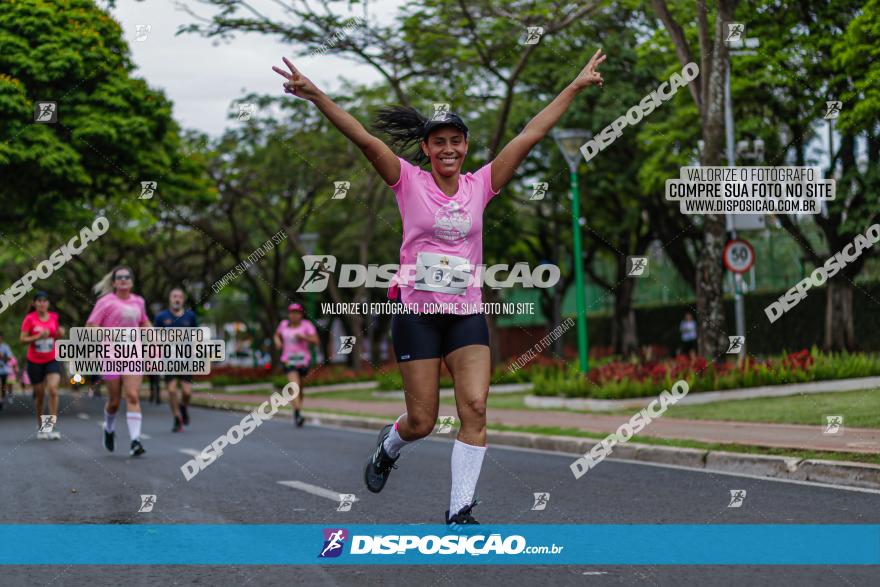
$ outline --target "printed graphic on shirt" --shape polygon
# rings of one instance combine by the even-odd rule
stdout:
[[[467,210],[462,208],[457,202],[451,201],[435,212],[434,234],[436,238],[450,242],[457,242],[462,241],[467,242],[466,236],[470,231],[472,223],[472,219],[470,214]]]

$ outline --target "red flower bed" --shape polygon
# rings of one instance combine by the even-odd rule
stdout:
[[[692,374],[700,374],[709,371],[716,376],[723,376],[736,371],[747,373],[763,368],[775,370],[774,360],[761,361],[747,357],[741,366],[733,361],[710,365],[703,357],[691,357],[687,355],[679,355],[670,360],[640,362],[626,361],[614,362],[591,369],[587,376],[591,382],[600,385],[607,382],[628,381],[642,382],[646,381],[659,382],[669,378],[674,380],[683,379]],[[807,349],[788,355],[782,359],[781,366],[789,370],[806,371],[813,365],[813,358]]]

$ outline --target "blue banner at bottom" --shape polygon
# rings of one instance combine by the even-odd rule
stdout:
[[[420,564],[661,565],[880,565],[880,525],[485,525],[464,527],[456,531],[444,526],[404,525],[63,525],[0,525],[0,565],[234,565],[377,564],[381,565]]]

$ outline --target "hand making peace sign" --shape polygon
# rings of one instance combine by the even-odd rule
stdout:
[[[301,74],[291,62],[286,58],[282,58],[290,71],[290,73],[274,65],[272,69],[288,81],[283,84],[285,92],[300,98],[311,101],[320,95],[320,91],[308,78]]]

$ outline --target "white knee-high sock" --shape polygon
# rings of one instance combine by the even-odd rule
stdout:
[[[135,412],[126,412],[126,420],[129,433],[131,440],[138,440],[141,432],[142,414]]]
[[[106,431],[111,432],[115,432],[115,427],[116,413],[111,414],[104,409],[104,427]]]
[[[487,447],[473,446],[457,440],[454,443],[451,460],[452,482],[449,510],[449,515],[452,516],[459,512],[463,507],[471,505]]]
[[[389,434],[386,438],[383,444],[386,453],[393,458],[397,458],[399,454],[400,449],[411,442],[401,438],[398,432],[399,421],[405,416],[405,414],[398,417]]]

